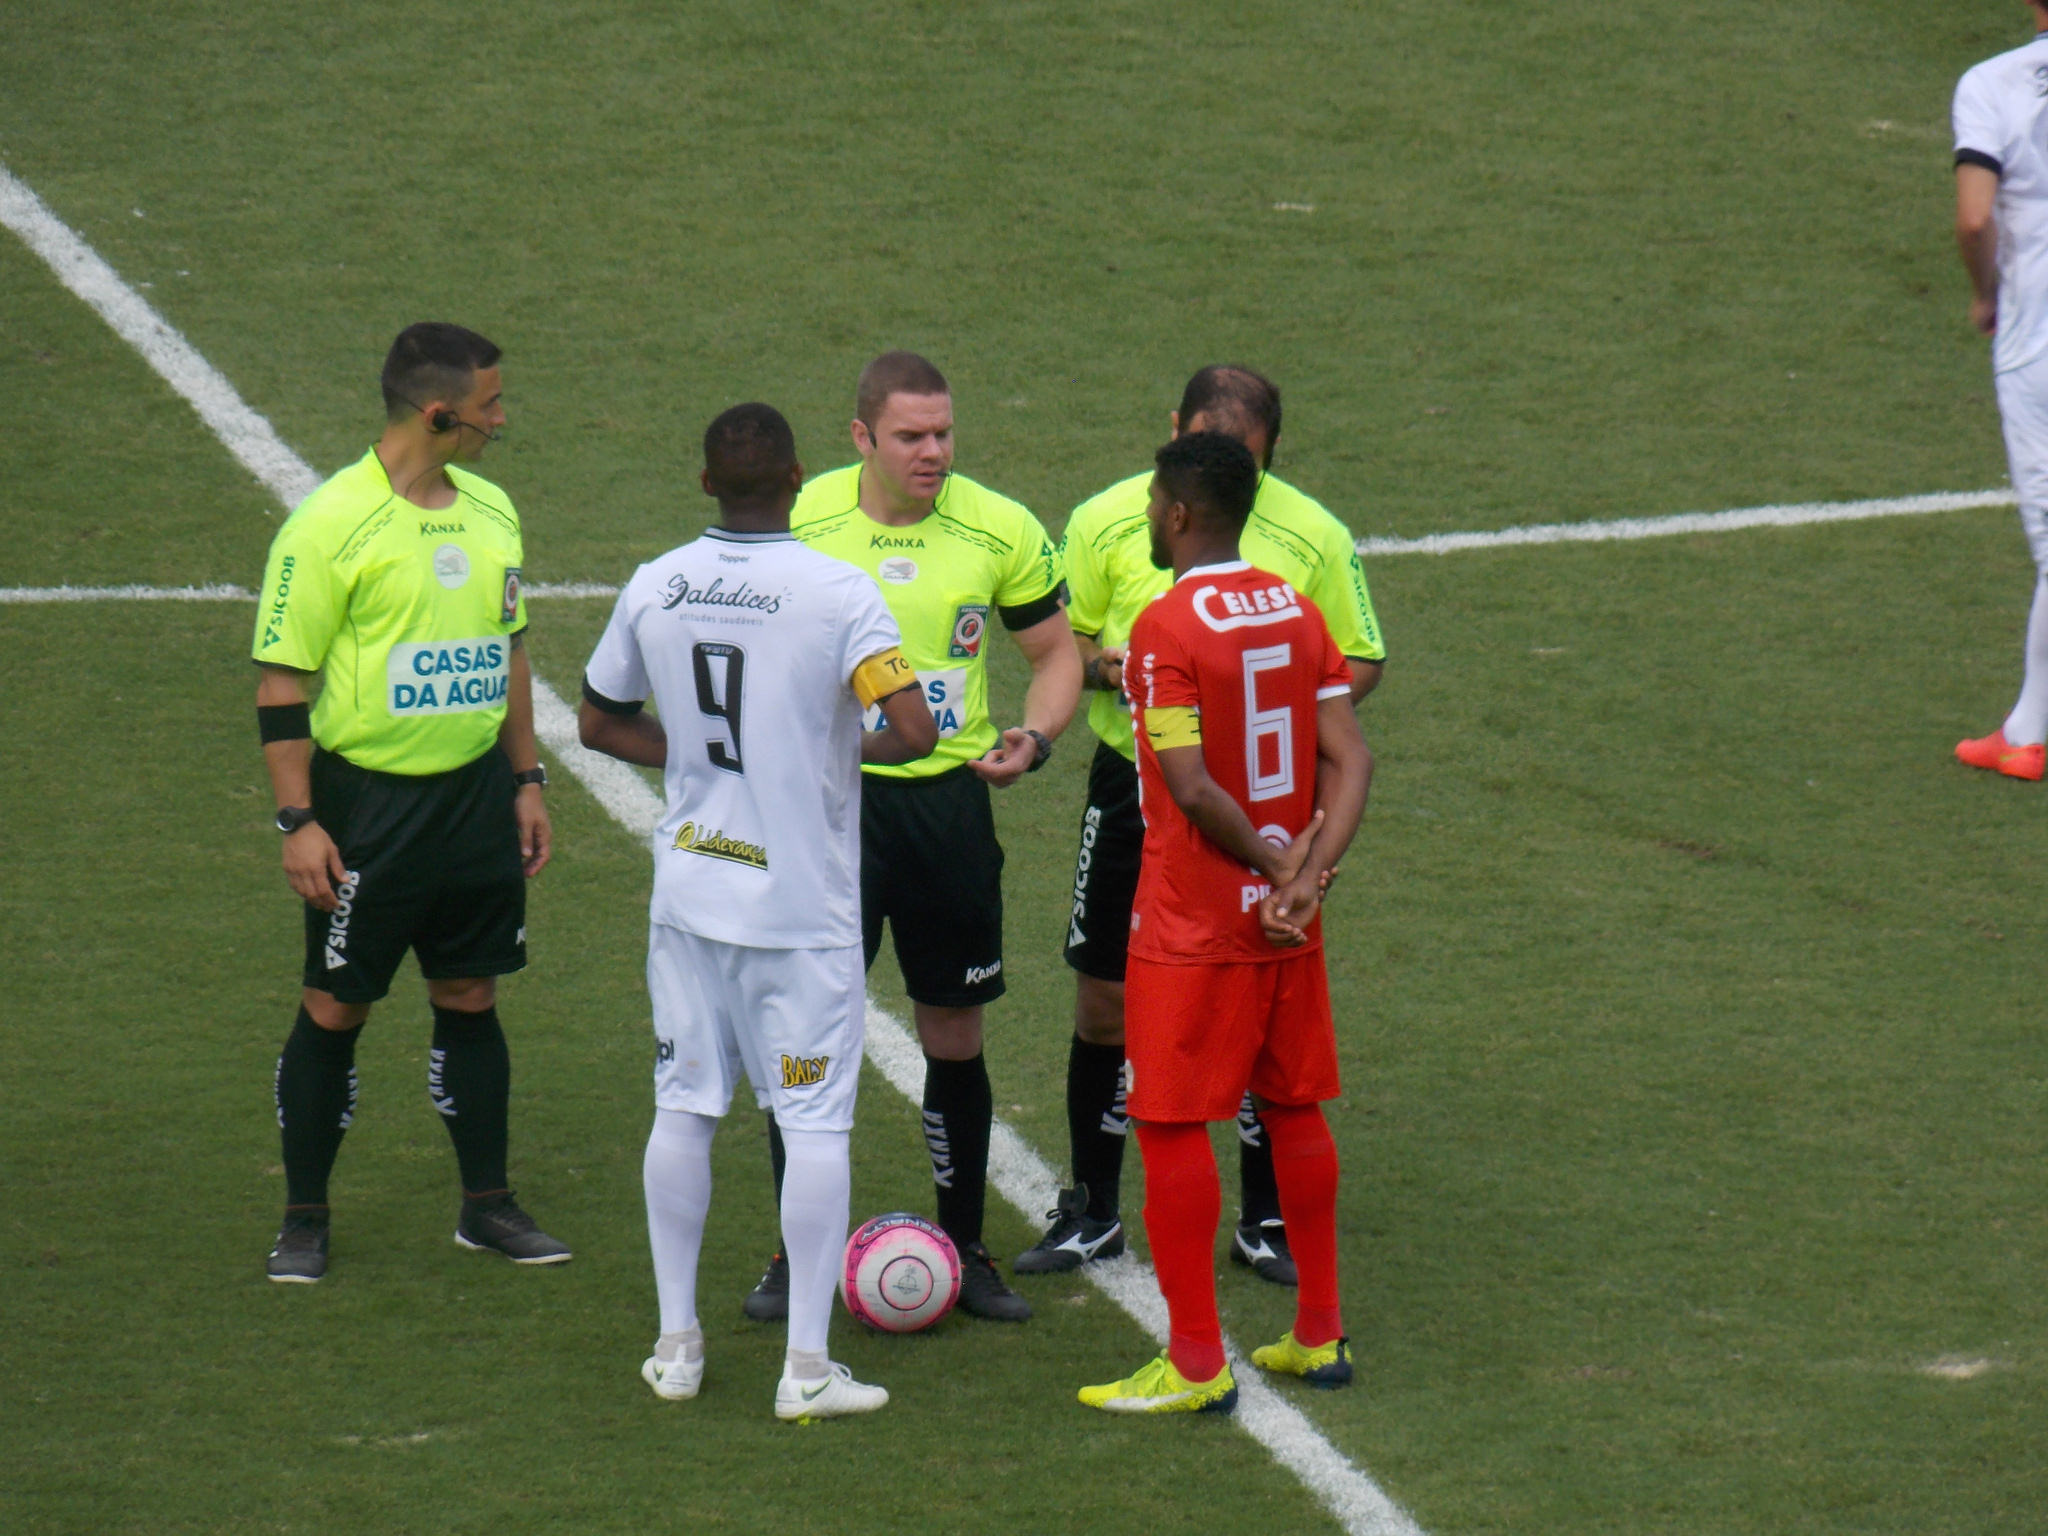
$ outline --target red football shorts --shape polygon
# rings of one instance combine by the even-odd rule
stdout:
[[[1128,1111],[1137,1120],[1161,1122],[1220,1121],[1234,1118],[1246,1089],[1277,1104],[1315,1104],[1338,1096],[1340,1085],[1335,1036],[1322,948],[1268,962],[1171,964],[1130,956],[1125,983],[1126,1052],[1129,1063]]]

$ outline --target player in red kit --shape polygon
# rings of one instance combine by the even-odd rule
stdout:
[[[1148,509],[1155,562],[1174,571],[1175,584],[1140,615],[1130,637],[1126,684],[1136,719],[1145,834],[1126,977],[1128,1100],[1147,1174],[1146,1228],[1172,1328],[1167,1351],[1125,1380],[1080,1389],[1083,1404],[1115,1412],[1229,1411],[1238,1393],[1224,1356],[1214,1288],[1214,1248],[1222,1198],[1206,1122],[1233,1119],[1248,1086],[1271,1135],[1281,1205],[1300,1275],[1294,1328],[1252,1355],[1256,1365],[1334,1387],[1352,1376],[1338,1296],[1335,1231],[1337,1153],[1319,1104],[1340,1092],[1336,1046],[1322,951],[1320,894],[1362,817],[1373,763],[1350,706],[1348,666],[1314,605],[1282,580],[1239,559],[1239,538],[1259,487],[1257,462],[1235,438],[1197,432],[1159,449]]]

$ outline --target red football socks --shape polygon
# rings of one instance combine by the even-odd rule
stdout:
[[[1146,1175],[1145,1225],[1159,1284],[1168,1306],[1170,1323],[1169,1359],[1181,1375],[1193,1383],[1212,1380],[1226,1366],[1215,1294],[1214,1250],[1221,1205],[1220,1184],[1207,1126],[1202,1123],[1139,1123],[1136,1127]]]
[[[1288,1240],[1300,1276],[1293,1336],[1298,1344],[1312,1349],[1343,1336],[1337,1277],[1335,1218],[1339,1167],[1334,1141],[1319,1105],[1265,1105],[1260,1112],[1272,1143],[1274,1167]]]

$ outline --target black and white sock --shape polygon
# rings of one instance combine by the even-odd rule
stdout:
[[[287,1204],[294,1207],[327,1205],[329,1176],[356,1104],[357,1088],[354,1054],[360,1027],[337,1031],[321,1029],[302,1006],[278,1059],[274,1087],[287,1181]]]
[[[939,1224],[961,1249],[981,1242],[985,1203],[986,1178],[993,1109],[992,1092],[983,1053],[964,1061],[941,1060],[927,1055],[922,1118],[936,1189]]]
[[[1070,1042],[1066,1102],[1074,1177],[1088,1192],[1088,1214],[1093,1220],[1106,1221],[1116,1218],[1120,1204],[1120,1181],[1129,1124],[1125,1108],[1124,1047],[1090,1044],[1076,1034]]]
[[[1237,1128],[1240,1141],[1240,1225],[1256,1225],[1281,1220],[1281,1208],[1269,1135],[1254,1106],[1251,1095],[1247,1093],[1242,1100],[1237,1117]]]
[[[508,1187],[507,1154],[510,1071],[509,1051],[495,1008],[469,1013],[435,1005],[428,1079],[429,1093],[446,1126],[456,1152],[464,1193],[472,1196],[504,1191]]]

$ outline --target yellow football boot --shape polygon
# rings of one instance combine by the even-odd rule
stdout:
[[[1190,1382],[1177,1371],[1164,1352],[1124,1380],[1079,1389],[1080,1403],[1109,1412],[1134,1413],[1227,1413],[1235,1408],[1238,1391],[1227,1363],[1215,1378],[1202,1382]]]
[[[1261,1369],[1298,1376],[1314,1386],[1332,1388],[1348,1385],[1353,1380],[1353,1368],[1348,1351],[1348,1336],[1310,1349],[1297,1343],[1290,1329],[1276,1344],[1261,1346],[1253,1350],[1251,1360]]]

